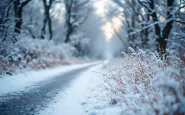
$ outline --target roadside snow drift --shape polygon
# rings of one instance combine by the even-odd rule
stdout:
[[[108,105],[108,106],[100,100],[99,101],[99,97],[101,93],[98,89],[98,87],[102,87],[99,85],[101,85],[99,81],[101,81],[103,80],[100,74],[98,73],[103,71],[103,63],[102,65],[98,65],[89,69],[83,73],[79,75],[79,77],[71,82],[69,86],[65,91],[61,91],[56,97],[48,106],[48,107],[43,110],[42,109],[39,113],[39,115],[85,115],[119,115],[121,111],[121,109],[116,106],[112,106]]]
[[[14,92],[25,91],[29,89],[29,86],[31,86],[41,81],[50,79],[57,76],[73,70],[83,68],[92,65],[100,63],[98,62],[92,62],[94,63],[82,64],[76,65],[64,66],[53,68],[37,71],[32,71],[25,73],[21,73],[16,75],[10,76],[4,76],[0,78],[0,95],[4,95],[5,94]]]

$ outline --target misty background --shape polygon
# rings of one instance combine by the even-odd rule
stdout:
[[[155,12],[152,16],[147,2],[136,0],[126,0],[128,1],[120,0],[0,0],[0,34],[1,42],[0,40],[1,69],[2,73],[11,73],[15,68],[19,68],[23,69],[28,68],[43,68],[53,66],[59,64],[69,64],[74,59],[110,59],[121,56],[121,52],[128,52],[128,47],[131,47],[136,50],[139,49],[143,49],[147,51],[157,51],[161,55],[166,54],[166,48],[176,48],[180,52],[182,52],[181,48],[177,44],[184,45],[184,2],[180,0],[168,1],[154,1]],[[169,7],[173,5],[173,9],[166,9],[164,8]],[[168,44],[166,40],[166,39],[168,39]]]

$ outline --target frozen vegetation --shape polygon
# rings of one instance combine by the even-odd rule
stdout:
[[[82,115],[80,114],[89,115],[185,115],[185,0],[0,0],[0,114],[5,115],[39,114],[44,115]]]
[[[145,115],[152,114],[158,114],[162,115],[169,114],[173,115],[174,114],[184,114],[185,112],[185,64],[182,60],[178,58],[178,54],[173,50],[168,50],[169,54],[166,58],[166,60],[161,60],[157,54],[158,53],[147,53],[142,50],[136,52],[133,48],[129,48],[131,52],[130,56],[123,52],[121,53],[125,56],[122,58],[113,60],[108,63],[104,65],[104,72],[99,72],[102,78],[100,82],[95,89],[95,90],[100,93],[96,93],[97,98],[101,104],[101,106],[98,106],[99,110],[92,110],[95,112],[101,110],[100,113],[105,112],[111,107],[116,107],[120,114],[140,114]]]

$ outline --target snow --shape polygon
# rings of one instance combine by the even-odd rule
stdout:
[[[68,87],[63,90],[59,91],[58,93],[50,103],[48,103],[46,107],[39,111],[38,115],[59,115],[63,114],[68,115],[110,115],[133,114],[140,114],[144,115],[153,114],[157,114],[154,112],[159,111],[159,114],[167,114],[179,112],[184,112],[185,104],[185,99],[182,94],[181,89],[183,88],[181,84],[185,84],[183,80],[181,80],[181,75],[179,65],[182,65],[177,60],[169,58],[170,63],[168,64],[160,59],[154,54],[147,55],[144,51],[135,52],[131,47],[131,54],[129,57],[127,54],[123,53],[126,57],[125,58],[121,58],[109,60],[105,60],[101,65],[94,66],[80,74],[77,78],[73,80],[68,83]],[[42,75],[46,72],[45,74],[53,74],[50,76],[55,76],[64,69],[55,68],[53,72],[43,71]],[[72,67],[66,66],[64,70],[68,67],[70,68]],[[43,79],[48,79],[51,77],[46,78]],[[12,80],[9,81],[18,82]],[[81,65],[78,66],[82,67]]]
[[[71,82],[69,86],[65,91],[61,91],[56,97],[48,106],[48,107],[43,110],[42,109],[39,113],[39,115],[59,115],[63,114],[68,115],[119,115],[121,111],[121,109],[115,105],[116,106],[109,105],[105,106],[105,104],[100,101],[97,101],[99,97],[98,96],[100,92],[97,89],[100,84],[101,83],[97,81],[101,80],[102,82],[102,77],[97,73],[101,71],[102,71],[103,63],[102,65],[98,65],[89,69],[85,72],[80,75],[81,76]]]
[[[0,95],[3,95],[9,93],[21,91],[27,91],[29,88],[29,86],[32,86],[37,83],[41,81],[50,79],[57,76],[73,70],[78,69],[92,65],[100,63],[101,62],[93,62],[91,63],[85,64],[81,64],[65,66],[61,66],[59,67],[46,69],[38,71],[32,71],[24,73],[17,74],[12,76],[4,76],[0,78]]]
[[[91,68],[85,72],[81,74],[78,78],[70,83],[71,84],[68,89],[67,88],[64,92],[60,91],[62,92],[55,98],[53,103],[50,104],[49,107],[39,113],[41,115],[52,115],[50,114],[57,115],[61,115],[62,113],[66,115],[81,115],[84,111],[83,106],[84,106],[88,103],[85,101],[86,95],[86,90],[88,90],[88,86],[91,82],[91,80],[95,75],[96,77],[96,73],[92,72],[93,70],[97,70],[102,65],[98,65],[98,66]],[[58,103],[55,103],[56,102]]]

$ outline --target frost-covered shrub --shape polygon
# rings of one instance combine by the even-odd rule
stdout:
[[[103,76],[105,77],[104,84],[103,89],[106,96],[109,97],[108,99],[111,103],[116,101],[122,104],[123,114],[154,114],[166,115],[167,114],[185,114],[185,65],[183,61],[181,61],[179,57],[175,51],[169,50],[168,52],[168,56],[166,60],[161,60],[157,53],[147,53],[140,49],[137,53],[134,49],[130,48],[131,54],[132,55],[128,55],[123,52],[124,58],[120,61],[120,65],[114,66],[108,66],[109,72]]]
[[[24,52],[26,54],[32,53],[34,52],[38,57],[43,58],[40,56],[49,56],[48,60],[50,60],[52,58],[51,55],[54,57],[63,59],[64,58],[72,57],[76,51],[75,48],[68,44],[56,44],[52,41],[36,39],[22,39],[20,40],[16,43],[21,52]]]
[[[33,39],[25,36],[21,36],[20,34],[20,39],[15,43],[14,43],[7,45],[7,43],[5,42],[1,42],[0,45],[1,45],[0,50],[0,59],[1,63],[0,68],[0,74],[3,74],[8,72],[9,74],[17,69],[24,69],[35,68],[35,69],[48,67],[62,63],[64,63],[63,60],[68,59],[75,56],[77,52],[76,48],[75,48],[69,44],[55,44],[53,41],[49,40],[37,39]]]
[[[83,33],[78,32],[78,33],[75,34],[70,37],[70,44],[76,48],[78,52],[77,56],[81,56],[88,55],[89,51],[90,39],[86,37],[85,37]]]

